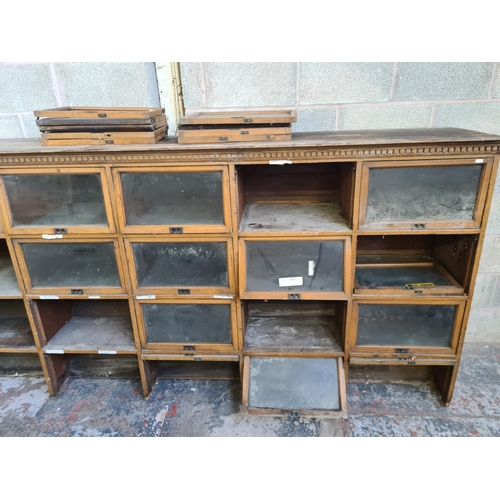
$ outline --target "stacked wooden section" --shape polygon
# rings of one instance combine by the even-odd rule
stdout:
[[[42,145],[47,146],[130,144],[153,144],[161,140],[167,134],[168,126],[164,108],[122,108],[100,107],[64,107],[33,112],[37,125],[41,133]]]
[[[212,112],[194,113],[181,118],[178,130],[178,143],[183,144],[193,144],[227,142],[250,142],[291,140],[292,128],[291,124],[297,121],[297,115],[295,110],[287,110],[283,111],[255,111],[233,112]]]

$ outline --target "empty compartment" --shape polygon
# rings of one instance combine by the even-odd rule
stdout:
[[[434,161],[376,162],[363,164],[362,183],[362,194],[360,217],[360,228],[375,229],[404,229],[421,230],[453,227],[460,228],[479,228],[484,204],[479,193],[486,188],[486,179],[490,174],[491,164],[482,160],[467,159],[463,160]]]
[[[26,240],[18,244],[27,267],[31,289],[46,290],[52,291],[61,290],[61,293],[71,293],[71,290],[79,290],[81,295],[87,289],[115,292],[122,292],[122,288],[117,263],[117,243],[108,241],[104,242],[57,242],[33,243]]]
[[[227,230],[228,221],[224,213],[226,201],[227,180],[226,171],[219,167],[198,169],[194,167],[188,169],[173,169],[166,171],[143,172],[123,171],[118,173],[123,194],[124,214],[124,226],[128,228],[139,226],[138,230],[143,232],[145,226],[173,226],[181,232],[196,232],[198,226],[210,226],[201,228],[200,232],[209,232],[212,225],[212,232]]]
[[[240,380],[239,362],[231,361],[214,361],[194,360],[193,362],[187,361],[167,361],[163,360],[157,362],[157,379],[182,380]]]
[[[456,348],[458,336],[462,321],[465,301],[449,303],[417,301],[416,300],[394,303],[355,303],[357,323],[357,330],[354,350],[378,350],[397,353],[420,352],[445,352],[452,353]]]
[[[342,358],[318,358],[262,357],[246,356],[244,360],[244,375],[243,406],[249,413],[278,414],[293,412],[297,415],[304,414],[324,414],[325,416],[338,413],[345,409],[345,383],[342,362]]]
[[[242,305],[244,318],[244,347],[246,352],[325,352],[343,354],[343,335],[345,324],[345,318],[346,302],[336,301],[312,301],[302,302],[280,301],[244,301]]]
[[[240,234],[253,234],[278,232],[291,234],[298,233],[349,232],[352,220],[352,212],[353,180],[355,163],[346,162],[336,163],[310,163],[274,165],[243,165],[237,167],[238,208],[240,225],[239,230]]]
[[[132,241],[130,244],[135,265],[135,272],[134,287],[140,290],[167,291],[166,289],[175,294],[193,294],[216,290],[229,291],[230,286],[229,275],[228,248],[229,240],[221,241],[154,241],[142,242]]]
[[[477,244],[477,235],[386,235],[382,236],[358,236],[355,277],[355,294],[406,294],[443,295],[450,294],[461,295],[467,293]]]
[[[102,183],[101,174],[96,171],[92,173],[73,173],[58,174],[54,173],[2,175],[10,211],[10,216],[12,227],[18,229],[33,227],[67,228],[73,226],[99,226],[99,232],[109,225],[106,213]]]
[[[23,300],[0,300],[0,351],[25,350],[37,352],[30,324],[27,315]]]
[[[128,300],[34,300],[32,305],[35,316],[39,318],[43,335],[47,344],[44,348],[45,354],[61,354],[78,353],[101,354],[130,354],[136,352],[132,323]]]
[[[241,295],[250,298],[264,298],[268,297],[287,299],[290,293],[299,294],[299,298],[314,298],[321,294],[328,298],[342,298],[348,288],[348,276],[346,272],[345,260],[349,253],[349,240],[345,238],[331,239],[315,239],[305,240],[291,239],[286,241],[272,240],[241,240],[240,257],[244,259],[240,265],[245,271],[244,278],[241,282]]]
[[[44,377],[44,375],[38,354],[35,349],[34,353],[0,352],[0,376],[5,377]]]
[[[193,351],[198,349],[203,350],[233,350],[235,331],[235,316],[234,305],[229,301],[199,301],[192,303],[158,301],[147,302],[141,300],[138,304],[138,311],[139,321],[142,327],[143,343],[150,349],[169,349]]]
[[[21,297],[21,292],[12,262],[12,259],[5,239],[0,239],[0,297]]]

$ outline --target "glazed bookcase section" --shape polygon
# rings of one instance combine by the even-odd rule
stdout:
[[[239,271],[240,297],[247,299],[313,300],[320,299],[341,300],[347,298],[351,290],[350,253],[350,237],[312,237],[279,239],[279,238],[249,238],[239,239]]]
[[[298,235],[311,234],[309,235],[350,234],[352,225],[354,181],[354,162],[329,162],[327,163],[307,163],[275,165],[240,165],[236,167],[237,197],[237,204],[239,227],[239,234],[243,236]]]
[[[38,326],[44,353],[48,355],[83,354],[107,355],[136,354],[136,349],[132,322],[128,300],[73,300],[30,300],[30,307],[34,318]]]
[[[242,304],[244,343],[244,352],[248,354],[271,353],[286,356],[292,356],[303,352],[308,355],[329,356],[343,356],[343,351],[347,302],[339,301],[265,301],[245,300]]]
[[[34,339],[31,327],[23,300],[0,300],[0,353],[37,353],[37,349]]]
[[[83,169],[76,168],[54,169],[40,168],[3,171],[0,178],[4,199],[2,208],[7,231],[13,235],[46,234],[50,235],[112,233],[116,232],[112,210],[108,184],[104,169],[97,168]]]
[[[11,253],[5,239],[0,239],[0,299],[20,299],[22,295],[19,285],[18,279],[15,272],[12,259]]]
[[[145,238],[126,238],[125,243],[133,291],[137,296],[145,294],[155,294],[169,296],[204,296],[212,298],[219,295],[226,296],[235,293],[233,251],[232,239],[228,237],[212,237],[208,238],[201,236],[194,238],[177,237],[173,239],[155,237]]]
[[[83,239],[73,239],[46,241],[31,239],[16,239],[12,240],[23,275],[27,294],[44,296],[40,298],[56,298],[61,295],[77,296],[87,296],[117,294],[121,295],[126,293],[123,285],[124,281],[118,241],[114,239],[101,239],[97,240]]]
[[[174,234],[197,233],[227,233],[231,231],[230,205],[228,171],[226,166],[194,167],[118,168],[113,170],[114,181],[117,199],[117,213],[122,233],[163,233]]]
[[[364,353],[383,354],[394,357],[429,356],[433,357],[444,356],[456,356],[458,344],[466,303],[466,299],[432,299],[423,297],[419,299],[400,298],[397,302],[393,302],[389,299],[362,299],[353,301],[352,336],[350,340],[351,354]]]
[[[136,312],[143,353],[149,354],[155,351],[172,352],[191,355],[199,351],[208,354],[215,351],[221,353],[238,351],[238,345],[236,307],[235,302],[230,300],[193,300],[157,299],[155,300],[139,300],[135,301]]]
[[[359,229],[370,231],[387,230],[422,231],[466,229],[480,229],[483,215],[487,191],[493,165],[493,159],[470,159],[390,161],[362,163],[361,204],[359,214]]]
[[[346,410],[346,390],[345,375],[342,357],[323,358],[255,356],[244,356],[242,410],[248,414],[301,416],[344,417]]]
[[[407,295],[411,296],[426,295],[463,295],[468,293],[477,246],[478,236],[474,235],[425,234],[419,235],[358,236],[354,285],[354,294],[367,295]]]

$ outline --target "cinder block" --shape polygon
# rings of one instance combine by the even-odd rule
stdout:
[[[14,65],[6,64],[0,64],[0,112],[28,112],[40,109],[52,108],[57,106],[57,102],[54,94],[52,81],[50,72],[50,68],[48,64],[18,64]]]
[[[397,63],[396,84],[394,100],[403,101],[412,100],[465,99],[488,98],[494,64],[486,62],[476,62],[472,63],[460,62],[429,62],[413,63]]]
[[[292,124],[293,132],[328,131],[336,131],[336,117],[337,113],[336,109],[327,108],[319,109],[298,109],[297,114],[297,122]]]
[[[479,272],[482,273],[500,273],[500,237],[485,236],[484,242],[480,259]]]
[[[301,63],[299,91],[299,104],[325,104],[359,102],[372,102],[389,101],[392,83],[393,69],[393,63],[350,63],[341,62],[337,63]]]
[[[59,63],[55,65],[57,78],[66,100],[67,105],[78,106],[153,107],[159,106],[159,96],[154,63],[123,63],[108,62],[104,63]]]
[[[486,308],[491,306],[492,301],[495,288],[497,281],[497,276],[488,274],[479,274],[478,273],[474,290],[473,302],[472,306],[482,308],[480,307]]]
[[[281,106],[294,106],[296,102],[296,93],[297,63],[246,62],[236,63],[213,62],[205,63],[207,92],[207,106],[212,107]]]
[[[486,234],[489,235],[500,235],[500,195],[493,195],[492,201],[489,215],[487,223]]]
[[[469,342],[500,342],[500,309],[487,309],[473,308],[470,313],[465,341]]]
[[[23,138],[24,136],[19,117],[16,115],[0,116],[0,138],[4,139],[13,138]]]
[[[182,90],[184,101],[184,105],[186,109],[193,108],[200,108],[205,106],[204,100],[205,98],[203,80],[204,78],[202,62],[190,62],[184,63],[180,62],[180,71],[182,86]]]
[[[441,104],[436,105],[434,126],[439,127],[455,127],[469,129],[487,133],[500,134],[500,102],[483,102],[481,103],[475,103]]]
[[[339,126],[340,130],[386,129],[397,128],[428,127],[430,123],[432,108],[432,104],[426,104],[422,105],[395,105],[362,106],[340,107],[340,119]]]
[[[30,138],[41,138],[40,132],[36,124],[36,119],[33,114],[20,114],[19,117],[23,123],[24,128],[25,132],[25,137]]]

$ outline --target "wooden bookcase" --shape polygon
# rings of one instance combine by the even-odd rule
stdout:
[[[418,364],[430,368],[445,405],[452,399],[500,155],[500,137],[462,129],[416,129],[401,130],[295,134],[291,141],[202,144],[178,144],[174,137],[150,145],[43,147],[38,140],[0,140],[0,373],[44,373],[51,394],[55,396],[65,379],[72,376],[139,377],[146,398],[159,378],[242,379],[242,410],[254,414],[330,416],[345,415],[348,366],[395,366],[412,371]]]

